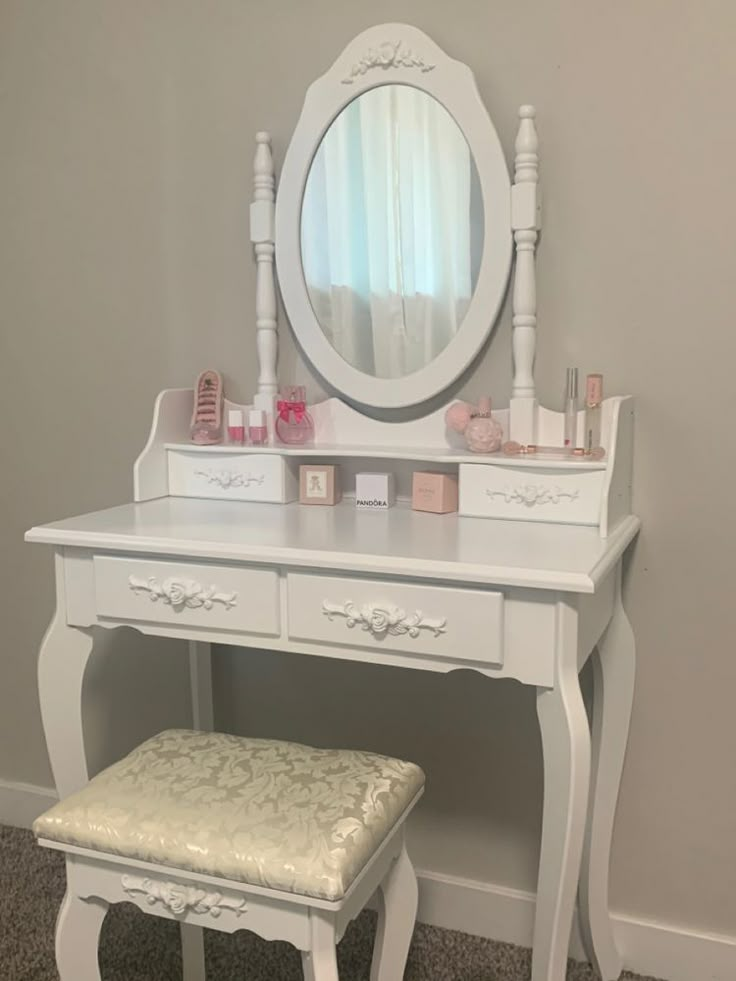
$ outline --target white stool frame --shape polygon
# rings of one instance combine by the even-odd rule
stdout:
[[[41,845],[66,852],[67,889],[56,925],[56,960],[61,981],[101,981],[98,959],[99,935],[107,909],[114,903],[132,902],[144,913],[229,933],[245,928],[268,940],[285,940],[300,950],[305,981],[339,981],[335,948],[349,924],[379,890],[379,917],[369,981],[401,981],[416,920],[418,893],[416,876],[405,847],[404,824],[415,799],[340,901],[332,902],[113,855],[40,838]]]

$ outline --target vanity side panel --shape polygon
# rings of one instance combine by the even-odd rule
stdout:
[[[92,553],[84,549],[64,548],[63,552],[66,613],[66,621],[69,626],[86,627],[94,625],[98,619],[95,603],[94,570]]]
[[[146,445],[135,462],[133,470],[134,476],[134,501],[140,502],[168,495],[169,491],[166,447],[166,442],[189,439],[189,427],[193,403],[193,391],[189,389],[171,389],[162,391],[156,400],[150,434]]]
[[[581,594],[577,596],[578,612],[578,664],[579,670],[583,667],[605,630],[612,616],[615,599],[615,585],[617,573],[614,569],[597,587],[595,593],[585,595]]]
[[[601,524],[601,535],[606,538],[621,520],[632,512],[632,482],[634,426],[634,398],[626,397],[617,400],[611,428],[612,448],[605,482],[602,491]]]

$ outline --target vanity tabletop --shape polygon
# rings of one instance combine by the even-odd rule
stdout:
[[[139,503],[132,503],[32,528],[24,537],[31,542],[99,550],[163,555],[229,562],[257,562],[365,574],[373,574],[593,593],[640,529],[639,518],[626,516],[606,540],[592,527],[431,514],[415,511],[402,501],[387,511],[358,510],[350,499],[332,507],[256,503],[165,497]]]

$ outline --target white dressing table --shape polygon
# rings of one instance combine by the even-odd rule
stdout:
[[[608,914],[608,865],[614,814],[627,739],[634,684],[634,639],[621,602],[621,558],[640,527],[630,510],[632,408],[629,399],[607,400],[603,425],[604,462],[479,459],[445,436],[441,411],[410,422],[380,422],[334,398],[314,407],[315,441],[312,448],[194,447],[187,440],[193,392],[173,389],[159,396],[150,439],[135,468],[135,503],[31,529],[26,540],[55,546],[57,609],[42,646],[39,673],[42,714],[54,778],[63,797],[88,780],[81,710],[82,683],[97,631],[127,624],[144,633],[188,640],[197,726],[213,726],[208,651],[212,643],[268,649],[444,672],[462,668],[535,686],[544,757],[544,815],[533,954],[533,981],[563,981],[576,893],[589,957],[605,981],[614,981],[622,970]],[[534,393],[534,245],[539,221],[533,112],[523,109],[514,189],[498,187],[499,163],[492,141],[476,143],[478,125],[492,129],[466,68],[450,60],[426,36],[404,25],[385,25],[355,38],[328,74],[311,88],[281,176],[284,202],[275,225],[281,285],[292,325],[314,366],[348,397],[357,375],[360,405],[386,409],[422,402],[455,379],[481,347],[503,293],[514,233],[518,255],[514,302],[514,395],[510,408],[498,414],[507,432],[524,442],[559,443],[561,415],[538,406]],[[431,364],[402,380],[376,379],[337,356],[310,304],[299,257],[298,208],[314,147],[343,105],[378,84],[414,84],[445,104],[461,124],[477,163],[484,202],[506,200],[507,231],[489,230],[473,298],[458,334]],[[303,507],[292,499],[296,466],[314,456],[356,467],[365,459],[391,466],[448,469],[459,473],[464,515],[416,513],[404,502],[385,512],[358,511],[349,496],[336,507]],[[274,181],[268,139],[259,133],[252,231],[258,262],[257,334],[261,371],[255,404],[272,413],[276,384],[276,326],[272,266]],[[184,931],[187,981],[202,977],[201,934],[192,927]],[[581,697],[578,673],[592,653],[596,662],[592,730]]]

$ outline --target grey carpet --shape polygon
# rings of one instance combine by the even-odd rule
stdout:
[[[54,922],[64,891],[63,855],[36,846],[30,832],[0,826],[0,981],[56,981],[53,946]],[[512,945],[480,939],[453,931],[417,925],[405,981],[528,981],[530,974],[530,951]],[[129,903],[114,907],[104,923],[100,949],[102,981],[182,981],[177,924],[142,913]],[[207,930],[206,949],[209,981],[302,981],[299,955],[286,943],[268,943],[244,931],[231,936]],[[352,924],[339,947],[340,981],[368,981],[375,916],[367,911]],[[567,981],[595,981],[589,966],[570,961]],[[656,981],[625,973],[627,981]]]

